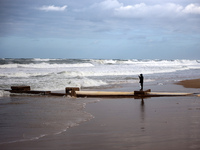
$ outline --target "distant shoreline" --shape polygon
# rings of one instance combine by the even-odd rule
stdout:
[[[193,79],[189,80],[185,80],[177,82],[176,84],[181,85],[186,88],[200,88],[200,79]]]

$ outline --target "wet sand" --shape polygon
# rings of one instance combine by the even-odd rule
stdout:
[[[45,137],[37,140],[0,145],[0,149],[4,150],[9,149],[43,149],[47,150],[51,149],[68,150],[138,150],[179,150],[177,149],[186,150],[200,150],[200,101],[199,97],[193,96],[187,97],[162,97],[143,99],[145,100],[137,99],[129,99],[125,98],[115,99],[99,99],[99,102],[87,104],[86,111],[92,114],[95,118],[78,126],[69,129],[64,133]],[[182,86],[174,84],[158,86],[147,85],[147,87],[157,91],[165,89],[165,91],[188,91],[188,89],[182,87]]]
[[[181,85],[185,87],[186,88],[200,88],[200,79],[194,79],[192,80],[184,80],[177,83],[179,85]]]

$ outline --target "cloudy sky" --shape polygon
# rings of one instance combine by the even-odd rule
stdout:
[[[84,58],[119,59],[200,59],[200,0],[0,0],[0,58]]]

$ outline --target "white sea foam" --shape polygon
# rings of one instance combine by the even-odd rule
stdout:
[[[9,97],[10,96],[10,92],[2,90],[0,90],[0,97]]]
[[[79,67],[93,67],[93,65],[89,63],[85,63],[69,64],[51,64],[43,62],[42,63],[36,64],[33,63],[29,64],[6,64],[0,65],[0,68],[3,68],[1,69],[6,68],[36,68],[40,69],[45,68],[64,68]]]
[[[37,140],[46,136],[46,134],[44,134],[37,137],[35,137],[28,139],[21,139],[7,142],[4,142],[0,143],[1,144],[5,144],[16,143],[28,141],[32,141]]]
[[[30,84],[32,84],[32,88],[35,90],[53,90],[51,91],[58,90],[64,90],[66,86],[67,87],[89,87],[98,86],[107,85],[107,83],[100,80],[94,80],[86,78],[81,78],[83,79],[64,79],[60,80],[54,79],[46,81],[39,81],[32,83]],[[35,86],[36,85],[38,86]]]
[[[35,61],[46,61],[53,60],[57,60],[55,59],[45,59],[37,58],[32,59]]]
[[[0,87],[9,87],[9,85],[13,85],[26,84],[31,85],[35,90],[40,89],[40,90],[45,89],[58,90],[62,89],[67,86],[74,86],[85,87],[100,86],[115,83],[120,83],[133,82],[125,77],[128,76],[137,78],[138,74],[142,73],[146,75],[151,75],[156,76],[156,74],[165,73],[175,72],[183,70],[200,69],[200,60],[139,60],[135,59],[123,60],[97,60],[93,59],[89,60],[79,59],[75,60],[61,59],[41,59],[37,58],[35,59],[1,59],[2,64],[0,64]]]

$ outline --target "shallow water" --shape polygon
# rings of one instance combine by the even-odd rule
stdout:
[[[103,149],[108,150],[121,150],[128,149],[133,150],[137,149],[146,150],[175,150],[179,149],[186,150],[193,149],[198,150],[200,147],[200,119],[199,115],[200,111],[200,101],[198,97],[160,97],[156,98],[143,99],[145,101],[130,99],[106,99],[102,100],[96,104],[92,104],[88,105],[87,110],[95,116],[95,119],[85,123],[78,128],[73,128],[69,130],[59,139],[66,137],[66,142],[63,146],[66,148],[79,149],[95,149],[99,150]],[[72,140],[76,137],[76,141]],[[60,149],[64,149],[61,145]]]
[[[24,141],[32,140],[36,140],[42,137],[50,135],[59,134],[66,131],[68,128],[73,127],[78,125],[82,122],[92,119],[94,117],[90,114],[84,111],[84,107],[88,101],[79,99],[62,97],[56,97],[34,96],[12,96],[10,97],[0,97],[0,143],[8,143]],[[95,100],[90,102],[95,102]]]
[[[103,99],[59,97],[33,96],[19,96],[3,97],[0,98],[0,142],[1,140],[0,148],[5,149],[19,148],[20,149],[64,149],[72,149],[76,150],[85,149],[99,149],[112,150],[116,149],[120,150],[127,149],[155,149],[153,150],[167,149],[176,150],[181,148],[183,150],[194,149],[196,150],[200,148],[200,119],[199,115],[200,111],[200,102],[199,97],[194,96],[184,97],[168,97],[148,98],[143,100],[139,99],[126,98],[112,99],[105,98]],[[182,92],[198,90],[199,89],[186,89],[179,85],[167,84],[159,85],[155,83],[151,83],[146,87],[158,91],[177,91]],[[130,89],[130,86],[116,88],[111,90],[125,90]]]

